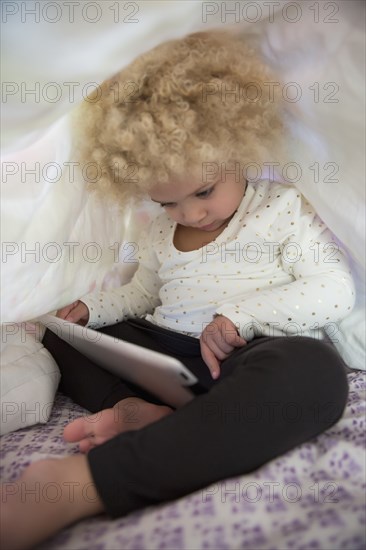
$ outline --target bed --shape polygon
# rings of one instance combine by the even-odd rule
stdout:
[[[291,166],[301,170],[301,178],[293,179],[291,169],[284,174],[302,191],[347,250],[357,285],[357,303],[353,313],[328,334],[350,368],[348,375],[350,391],[346,410],[338,423],[323,434],[248,475],[225,480],[179,500],[142,510],[113,522],[102,516],[72,526],[41,545],[40,549],[238,549],[362,549],[366,546],[365,465],[365,265],[364,166],[365,132],[364,77],[361,51],[365,51],[364,2],[330,2],[309,10],[303,3],[297,23],[289,21],[297,14],[283,3],[268,17],[268,3],[250,3],[230,29],[243,35],[281,76],[288,92],[301,89],[301,98],[287,101],[287,123],[291,136]],[[45,12],[39,23],[22,15],[23,3],[12,2],[5,15],[2,50],[4,56],[5,92],[4,124],[9,131],[3,137],[2,218],[1,433],[0,480],[10,486],[28,464],[44,457],[58,458],[78,451],[61,438],[64,425],[85,411],[57,391],[60,371],[42,343],[42,331],[36,317],[68,304],[91,290],[119,285],[128,280],[137,266],[131,251],[140,231],[156,213],[144,203],[122,216],[110,202],[100,203],[85,190],[85,182],[72,173],[72,118],[85,88],[113,74],[140,53],[163,40],[198,30],[234,23],[222,13],[222,3],[202,2],[135,2],[121,3],[120,17],[137,19],[135,26],[125,24],[123,38],[116,23],[116,2],[90,3],[99,6],[101,19],[90,25],[96,11],[85,11],[83,21],[75,14],[72,38],[69,34],[69,23],[63,18],[51,25],[52,11]],[[44,91],[22,102],[22,84]],[[58,101],[51,101],[51,92],[69,90],[72,81],[74,95],[62,93]],[[45,499],[57,499],[57,488],[50,486]],[[256,4],[260,18],[252,11]]]
[[[252,474],[228,479],[173,502],[145,509],[113,521],[103,516],[82,522],[63,531],[43,544],[38,549],[102,550],[125,549],[145,550],[162,549],[272,549],[338,549],[361,550],[365,547],[365,437],[366,381],[365,373],[356,371],[349,374],[350,393],[346,410],[340,422],[323,434],[268,464]],[[23,429],[3,436],[1,450],[1,478],[9,482],[15,480],[26,465],[35,460],[47,457],[56,458],[77,452],[77,448],[62,441],[62,430],[66,423],[86,412],[65,397],[58,393],[48,424]],[[57,489],[50,486],[45,496],[51,501],[57,497]]]

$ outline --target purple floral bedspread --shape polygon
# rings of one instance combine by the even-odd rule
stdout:
[[[365,372],[349,373],[350,393],[347,407],[341,420],[327,432],[266,465],[250,475],[228,479],[171,503],[148,508],[113,522],[104,516],[81,522],[63,531],[39,547],[39,550],[65,549],[80,550],[144,550],[161,549],[172,550],[281,549],[343,549],[362,550],[366,547],[365,468],[365,403],[366,383]],[[62,431],[66,423],[83,413],[82,409],[63,396],[58,394],[49,424],[35,426],[1,437],[1,481],[14,481],[29,463],[41,458],[58,457],[77,452],[76,447],[63,442]]]

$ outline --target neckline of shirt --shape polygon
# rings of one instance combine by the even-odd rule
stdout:
[[[190,251],[185,252],[177,249],[174,244],[174,236],[177,225],[177,222],[172,222],[171,230],[168,236],[170,249],[173,250],[176,255],[195,255],[202,252],[202,249],[208,244],[215,243],[219,245],[226,241],[228,236],[232,234],[233,229],[244,212],[246,212],[251,201],[256,192],[256,190],[252,182],[248,181],[244,196],[236,212],[228,224],[220,234],[214,239],[200,248]]]

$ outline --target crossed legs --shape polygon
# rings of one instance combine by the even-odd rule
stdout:
[[[112,517],[124,515],[142,507],[177,498],[222,479],[252,471],[268,461],[327,429],[341,416],[346,402],[348,388],[343,363],[332,347],[321,342],[304,338],[261,338],[236,351],[222,365],[224,376],[206,392],[175,412],[170,411],[138,429],[123,429],[113,417],[104,422],[103,415],[99,415],[101,423],[86,416],[81,425],[78,420],[65,429],[67,439],[79,440],[83,450],[91,449],[87,455],[81,454],[58,460],[49,460],[31,465],[13,487],[13,496],[8,489],[2,511],[4,545],[9,549],[30,547],[63,527],[80,519],[106,511]],[[22,488],[56,482],[63,488],[62,497],[55,505],[21,498]],[[70,486],[75,487],[74,500],[70,502]],[[22,523],[22,531],[16,527]],[[86,486],[89,497],[85,498]],[[108,408],[113,408],[121,399]]]

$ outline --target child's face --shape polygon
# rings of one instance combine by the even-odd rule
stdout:
[[[236,181],[235,174],[231,174],[214,183],[204,183],[188,179],[184,182],[155,185],[150,191],[150,199],[161,204],[166,210],[170,218],[182,226],[193,227],[207,232],[214,231],[227,224],[239,206],[244,194],[246,185],[241,181]]]

